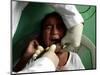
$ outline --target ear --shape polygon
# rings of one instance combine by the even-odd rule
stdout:
[[[65,43],[68,43],[74,47],[79,47],[80,45],[81,39],[83,28],[83,24],[78,24],[80,25],[76,25],[67,31],[65,36],[64,37],[61,42],[62,42],[63,46]]]

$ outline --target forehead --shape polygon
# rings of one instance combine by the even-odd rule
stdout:
[[[62,24],[63,23],[62,19],[56,16],[51,16],[49,17],[48,17],[44,20],[44,24]]]

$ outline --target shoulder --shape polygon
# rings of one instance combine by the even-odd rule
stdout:
[[[78,54],[74,52],[69,52],[70,55],[69,56],[70,61],[75,62],[73,63],[80,61],[81,60]]]
[[[75,65],[76,63],[76,65],[81,63],[81,60],[77,53],[71,52],[69,52],[69,57],[67,63],[67,65],[71,64]]]
[[[70,53],[70,63],[74,65],[77,69],[84,69],[85,68],[81,60],[81,59],[77,53],[71,52]]]
[[[83,65],[81,60],[78,54],[73,52],[68,52],[70,53],[69,58],[66,65],[64,65],[68,68],[66,69],[72,70],[81,69],[85,69],[84,65]]]

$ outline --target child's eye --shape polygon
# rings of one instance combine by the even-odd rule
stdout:
[[[51,29],[52,27],[53,26],[49,25],[44,28],[48,29]]]

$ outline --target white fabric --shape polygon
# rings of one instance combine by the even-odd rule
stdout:
[[[72,46],[75,47],[79,47],[80,45],[81,39],[83,28],[83,24],[82,24],[84,21],[81,15],[78,11],[74,5],[70,5],[58,4],[48,4],[51,5],[56,11],[57,12],[61,15],[61,16],[66,26],[66,28],[69,30],[65,33],[67,34],[63,37],[62,42],[62,44],[68,43]]]
[[[85,69],[84,65],[83,65],[79,56],[77,56],[79,55],[73,52],[70,52],[70,53],[67,63],[65,64],[66,65],[61,68],[60,69],[61,70],[76,70]],[[59,67],[58,69],[59,71]]]
[[[42,57],[37,60],[35,61],[32,61],[28,64],[27,65],[23,70],[18,72],[19,73],[23,73],[36,72],[42,72],[51,71],[55,71],[56,69],[52,61],[46,57]]]
[[[54,8],[62,17],[65,24],[68,29],[69,29],[75,26],[75,25],[79,25],[79,24],[84,22],[84,21],[81,15],[76,8],[75,5],[71,5],[57,4],[49,4],[54,7]]]
[[[82,63],[80,58],[76,53],[70,52],[70,53],[67,63],[65,64],[66,65],[61,68],[57,67],[59,68],[56,68],[50,59],[46,57],[42,57],[36,60],[37,61],[32,61],[28,64],[27,65],[22,71],[18,72],[19,73],[23,73],[36,72],[42,72],[51,71],[55,71],[68,70],[76,70],[85,69],[85,68]]]
[[[64,24],[65,22],[67,28],[69,29],[76,26],[77,25],[78,25],[83,22],[84,22],[83,19],[77,10],[74,5],[66,5],[58,6],[59,5],[53,7],[57,10],[55,11],[58,11],[60,13],[64,21]],[[54,65],[51,60],[45,57],[46,58],[42,57],[41,58],[35,61],[34,60],[34,64],[32,61],[29,65],[27,64],[28,67],[27,67],[18,73],[21,73],[24,72],[22,73],[29,72],[27,73],[32,72],[37,72],[52,71],[56,71],[56,69]],[[78,55],[74,53],[70,52],[70,55],[67,63],[63,68],[63,70],[73,70],[80,69],[84,69],[84,66],[83,66],[81,61]],[[13,34],[12,36],[13,36],[15,32],[20,18],[21,14],[22,11],[25,6],[23,5],[27,5],[25,4],[22,5],[24,6],[19,10],[15,9],[13,5],[13,7],[14,9],[12,13],[13,15],[11,16],[13,16],[12,20],[13,24],[12,22],[13,27],[12,25]],[[31,67],[28,66],[32,65],[31,66]],[[76,31],[79,32],[81,31]]]
[[[82,35],[83,29],[83,24],[79,23],[81,24],[77,25],[69,30],[68,30],[66,34],[61,41],[63,45],[67,43],[71,45],[69,46],[75,47],[79,47],[80,45]]]
[[[29,3],[25,2],[12,1],[12,37],[13,37],[15,33],[20,19],[21,15],[21,14],[23,10],[27,5]]]
[[[81,15],[78,11],[74,5],[67,5],[53,4],[49,4],[53,6],[56,11],[60,14],[61,14],[62,17],[67,28],[70,28],[76,25],[78,25],[83,22],[84,22],[84,21]],[[12,1],[12,36],[13,36],[17,28],[20,18],[22,11],[26,6],[28,3],[29,2],[20,2]]]
[[[64,70],[67,70],[65,69],[70,70],[74,70],[85,69],[84,65],[83,65],[81,60],[79,56],[78,55],[78,54],[71,52],[70,53],[69,60],[68,60],[66,65],[64,66]]]

